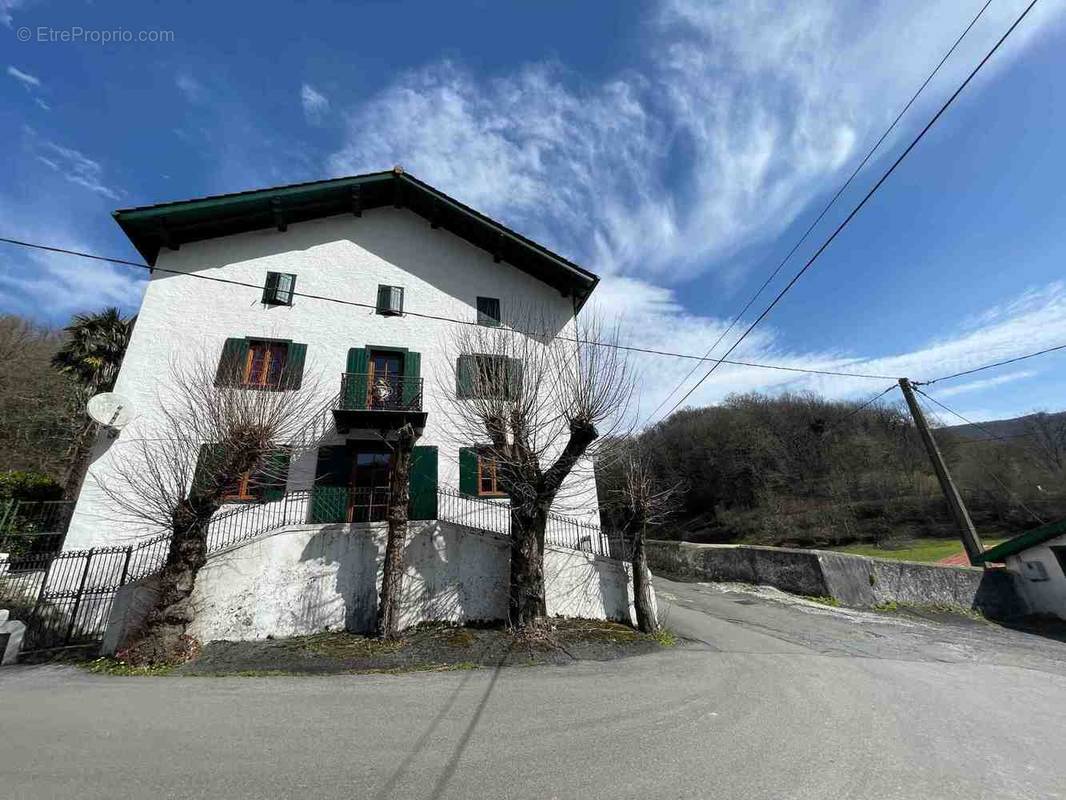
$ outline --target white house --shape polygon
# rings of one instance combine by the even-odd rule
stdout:
[[[412,472],[412,518],[431,522],[448,517],[437,505],[469,497],[477,512],[502,503],[494,483],[494,467],[479,456],[476,442],[459,440],[448,422],[453,388],[455,324],[415,314],[505,326],[517,307],[533,305],[557,318],[558,330],[564,333],[597,284],[598,277],[398,169],[391,171],[115,211],[115,219],[153,270],[114,391],[135,409],[135,417],[117,436],[101,434],[65,540],[65,550],[128,544],[148,534],[141,523],[122,517],[100,485],[116,485],[115,470],[128,444],[159,435],[159,408],[172,397],[171,368],[207,354],[222,364],[240,364],[249,388],[270,381],[282,367],[306,381],[312,374],[325,397],[321,418],[305,430],[312,446],[297,447],[284,484],[251,490],[244,482],[234,488],[234,504],[244,504],[242,531],[255,530],[257,555],[243,573],[253,583],[272,570],[286,574],[290,592],[303,593],[291,569],[259,562],[291,556],[265,553],[262,537],[299,535],[303,553],[311,536],[348,536],[355,527],[382,519],[390,456],[380,432],[412,420],[421,431]],[[590,465],[573,472],[558,513],[585,523],[567,550],[589,559],[612,554],[599,530],[596,491]],[[248,636],[321,627],[321,621],[300,622],[278,632],[270,621],[247,629]],[[450,561],[442,543],[452,535],[438,526],[426,535],[443,537],[431,550],[442,564]],[[276,591],[275,585],[248,590],[261,598]],[[211,563],[200,582],[211,585]],[[619,616],[601,603],[599,615]],[[622,609],[629,604],[623,583]]]
[[[980,555],[980,563],[1005,562],[1008,570],[1013,573],[1031,613],[1051,615],[1066,620],[1066,520],[1033,529],[989,549]]]

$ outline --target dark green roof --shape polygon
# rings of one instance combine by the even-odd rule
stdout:
[[[113,213],[117,222],[149,265],[154,265],[162,247],[176,248],[182,244],[272,227],[284,230],[288,224],[391,205],[406,208],[490,253],[498,261],[502,259],[575,299],[575,308],[579,310],[599,281],[597,276],[458,201],[398,168],[389,171],[118,210]]]
[[[978,563],[1001,562],[1007,557],[1018,553],[1066,533],[1066,519],[1030,530],[983,552],[975,559]]]

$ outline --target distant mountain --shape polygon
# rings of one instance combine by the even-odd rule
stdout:
[[[990,439],[989,433],[1004,438],[1021,438],[1026,436],[1029,431],[1029,421],[1035,418],[1039,414],[1032,414],[1008,419],[985,421],[978,424],[981,426],[966,424],[944,427],[939,429],[963,439]],[[1046,413],[1049,420],[1059,422],[1066,421],[1066,411],[1060,412]]]

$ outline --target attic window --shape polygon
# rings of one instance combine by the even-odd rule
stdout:
[[[388,316],[399,316],[403,314],[403,307],[404,291],[403,287],[395,286],[379,285],[378,289],[377,300],[376,313]]]
[[[477,296],[477,319],[478,325],[495,327],[500,325],[500,300],[497,298]]]
[[[268,305],[292,305],[296,275],[274,272],[268,272],[262,302]]]

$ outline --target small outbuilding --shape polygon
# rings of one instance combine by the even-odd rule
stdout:
[[[1066,619],[1066,520],[1057,522],[1033,529],[991,548],[980,555],[978,563],[994,563],[1005,562],[1009,570],[1019,577],[1018,582],[1032,613],[1047,614]]]

